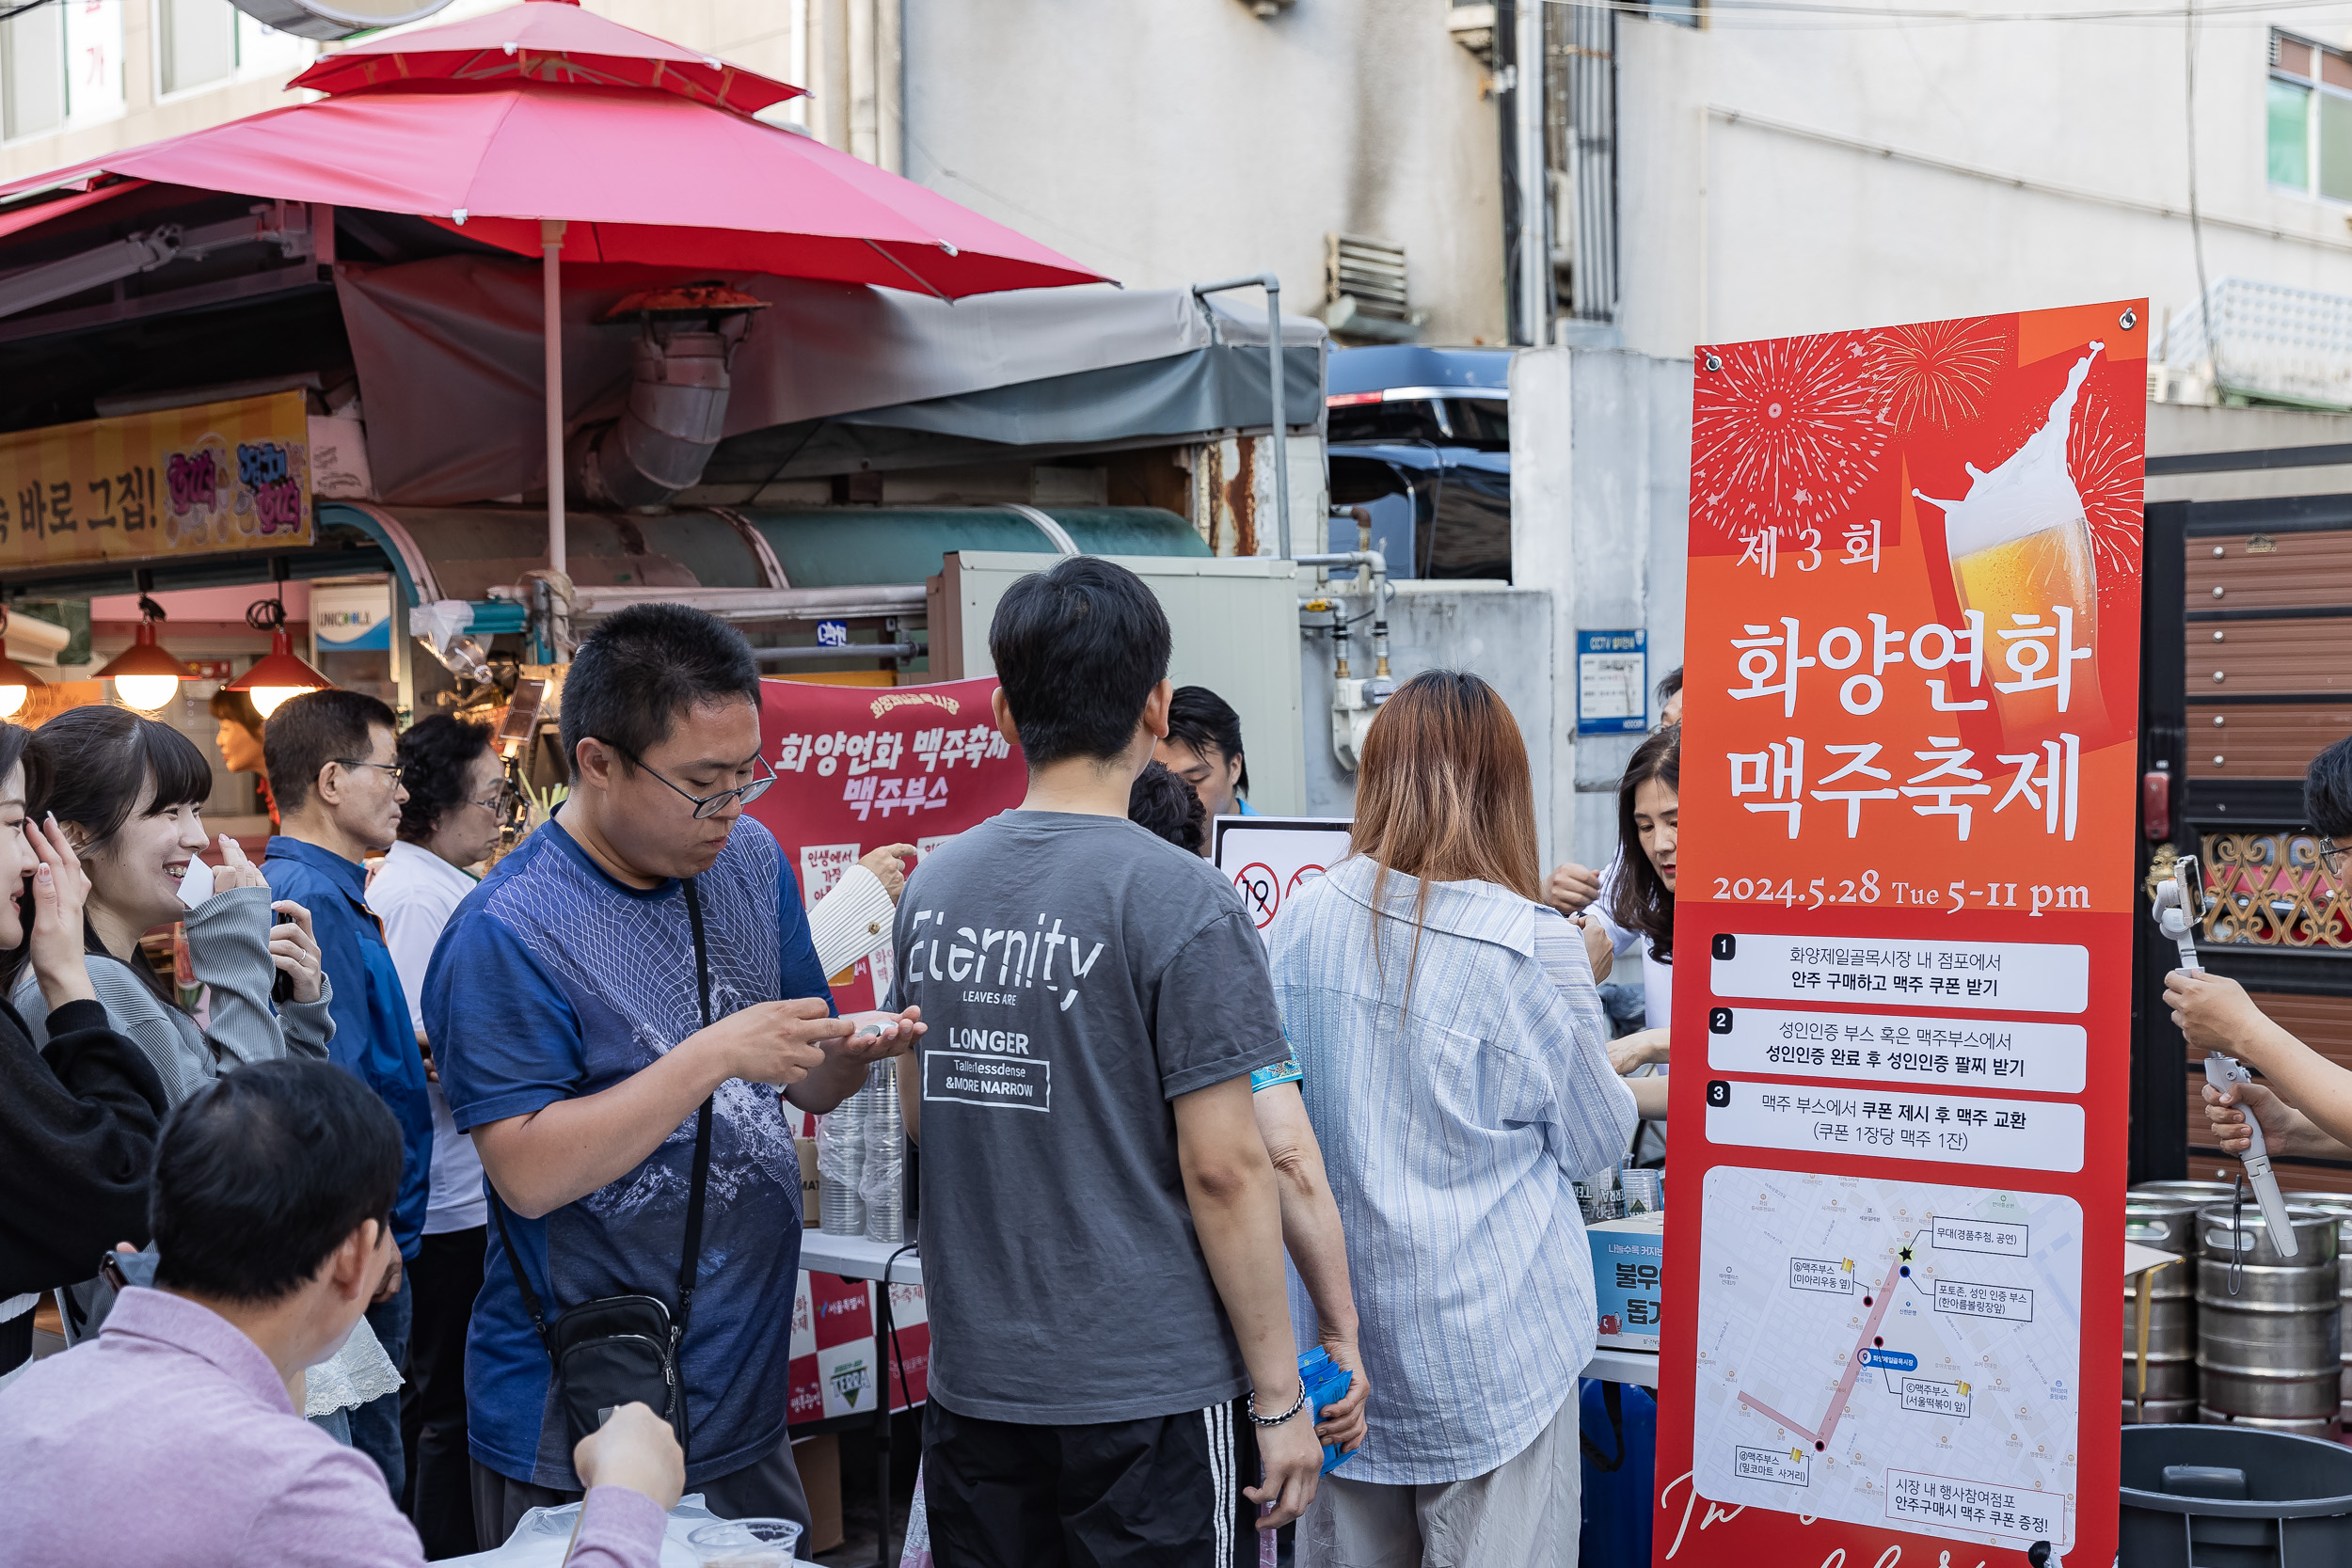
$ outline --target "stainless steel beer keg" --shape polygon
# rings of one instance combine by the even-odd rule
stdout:
[[[2197,1308],[2200,1418],[2206,1421],[2326,1436],[2335,1422],[2341,1396],[2339,1232],[2343,1215],[2297,1205],[2287,1211],[2297,1246],[2293,1259],[2281,1256],[2250,1198],[2246,1204],[2210,1204],[2198,1211]]]
[[[2124,1422],[2195,1422],[2198,1393],[2195,1268],[2197,1198],[2133,1194],[2126,1198],[2125,1233],[2127,1240],[2180,1257],[2183,1261],[2159,1267],[2149,1277],[2150,1305],[2145,1392],[2140,1399],[2138,1313],[2140,1281],[2137,1276],[2124,1281],[2122,1416]]]
[[[2352,1300],[2352,1193],[2298,1193],[2290,1196],[2293,1202],[2335,1212],[2344,1216],[2339,1227],[2340,1301]],[[2343,1354],[2339,1421],[2352,1421],[2352,1346],[2347,1346]]]

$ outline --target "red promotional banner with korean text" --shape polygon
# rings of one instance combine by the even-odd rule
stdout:
[[[2107,1564],[2116,1554],[2125,1101],[2128,1085],[2146,302],[2122,303],[1701,348],[1696,356],[1671,1108],[1673,1127],[1654,1562],[1837,1568],[2010,1568],[2042,1540],[2074,1564]]]
[[[990,707],[996,681],[989,677],[918,687],[843,687],[771,679],[762,681],[762,748],[778,782],[747,809],[776,836],[798,878],[805,906],[814,905],[863,854],[892,842],[914,845],[920,856],[949,837],[1021,802],[1027,778],[1021,752],[997,733]],[[873,1007],[889,985],[891,958],[886,945],[833,979],[836,1005],[845,1012]]]

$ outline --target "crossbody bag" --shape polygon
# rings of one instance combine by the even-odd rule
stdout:
[[[678,1362],[698,1272],[712,1133],[713,1101],[707,1098],[699,1110],[675,1314],[657,1296],[639,1293],[618,1294],[587,1301],[561,1310],[550,1323],[520,1265],[503,1219],[503,1203],[493,1189],[489,1203],[523,1304],[552,1365],[555,1391],[567,1418],[570,1445],[597,1430],[612,1408],[641,1401],[670,1422],[682,1449],[691,1449],[685,1390]],[[711,1024],[710,980],[703,920],[695,881],[688,878],[682,885],[692,934],[702,1025]]]

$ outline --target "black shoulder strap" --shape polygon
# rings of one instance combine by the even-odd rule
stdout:
[[[508,1261],[524,1306],[535,1331],[552,1362],[556,1359],[550,1333],[541,1303],[521,1268],[503,1218],[504,1205],[493,1183],[485,1181],[489,1208],[500,1235],[502,1250]]]
[[[691,1316],[691,1303],[698,1273],[711,1148],[714,1096],[703,1102],[698,1117],[685,1237],[678,1286],[678,1308],[672,1337],[674,1344],[681,1342]],[[694,948],[701,1025],[707,1029],[712,1022],[711,984],[703,917],[695,879],[689,878],[682,883]]]

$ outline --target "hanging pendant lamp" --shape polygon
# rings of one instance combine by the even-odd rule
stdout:
[[[182,680],[195,678],[195,673],[159,644],[157,628],[167,613],[151,597],[152,573],[142,569],[135,578],[142,621],[135,633],[134,644],[99,671],[97,678],[113,680],[117,696],[125,706],[151,715],[169,704]]]
[[[282,599],[282,586],[288,573],[283,558],[272,559],[274,596],[252,603],[246,611],[246,623],[254,629],[269,631],[272,639],[271,652],[222,689],[247,693],[255,709],[265,721],[286,701],[309,691],[330,689],[334,683],[294,654]]]
[[[32,690],[47,685],[24,666],[6,655],[4,641],[0,641],[0,721],[13,720],[24,708]],[[5,604],[0,604],[0,639],[4,639],[8,617]]]

